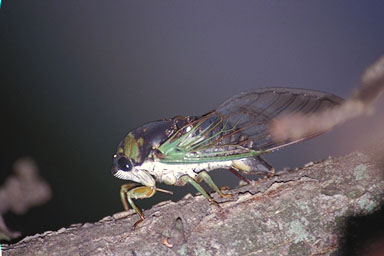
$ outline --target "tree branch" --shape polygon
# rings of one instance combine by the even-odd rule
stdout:
[[[301,169],[281,173],[273,177],[260,180],[254,184],[241,187],[230,191],[234,195],[234,199],[219,199],[222,210],[217,209],[201,196],[187,196],[176,203],[169,201],[163,202],[146,211],[147,218],[135,232],[130,230],[139,217],[132,211],[120,213],[107,217],[96,223],[88,223],[28,237],[15,244],[3,246],[5,255],[155,255],[238,255],[329,255],[338,249],[344,221],[348,216],[371,213],[380,206],[383,199],[384,182],[383,177],[383,163],[374,159],[372,151],[365,153],[354,153],[338,158],[331,158],[319,163],[307,165]],[[377,159],[383,159],[382,155]]]

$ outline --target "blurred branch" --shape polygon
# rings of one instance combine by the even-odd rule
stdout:
[[[15,162],[14,167],[15,175],[8,177],[4,184],[0,189],[0,240],[7,240],[16,238],[21,235],[19,232],[11,231],[6,225],[2,216],[5,212],[10,211],[17,214],[25,214],[29,208],[43,203],[50,199],[51,195],[51,189],[47,183],[39,177],[37,167],[34,161],[28,158],[24,158]]]
[[[356,91],[351,98],[344,101],[341,105],[317,114],[306,115],[299,113],[292,115],[278,117],[273,120],[270,125],[270,132],[276,142],[285,141],[292,141],[306,137],[310,134],[316,134],[324,132],[331,129],[335,126],[343,123],[346,121],[362,115],[373,113],[373,105],[382,93],[384,86],[384,56],[366,70],[362,77],[361,86]]]
[[[235,197],[231,199],[219,199],[222,211],[211,205],[201,195],[193,197],[189,195],[177,202],[165,201],[144,212],[147,218],[136,231],[130,230],[139,217],[132,210],[109,216],[96,223],[77,224],[70,227],[26,238],[18,243],[4,246],[5,255],[154,255],[192,255],[330,255],[338,250],[340,240],[343,234],[343,224],[348,216],[370,213],[379,208],[383,198],[384,183],[382,162],[378,162],[374,159],[383,159],[382,150],[375,149],[365,153],[355,153],[339,158],[332,158],[316,164],[309,164],[301,169],[285,171],[273,177],[257,181],[256,184],[240,187],[230,191]]]

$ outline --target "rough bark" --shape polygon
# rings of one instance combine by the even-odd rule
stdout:
[[[384,184],[383,175],[383,163],[375,160],[370,153],[353,153],[339,158],[331,158],[319,163],[307,165],[300,169],[285,172],[273,177],[260,180],[254,184],[241,187],[230,191],[235,196],[231,199],[217,199],[222,207],[221,211],[201,196],[188,196],[177,202],[166,201],[154,206],[151,210],[144,211],[147,218],[135,231],[130,230],[139,216],[132,211],[109,216],[96,223],[88,223],[28,237],[16,244],[3,246],[4,255],[264,255],[331,255],[337,251],[344,221],[349,216],[370,213],[379,207],[383,199]]]

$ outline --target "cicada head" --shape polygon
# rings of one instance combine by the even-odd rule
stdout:
[[[136,140],[132,133],[129,133],[123,141],[121,142],[113,159],[113,164],[111,172],[116,177],[120,179],[128,180],[136,182],[150,187],[155,186],[155,181],[149,173],[144,170],[140,170],[134,167],[136,164],[140,162],[141,156],[141,150],[143,142],[142,138]]]

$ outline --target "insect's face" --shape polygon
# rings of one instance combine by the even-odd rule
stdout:
[[[114,155],[113,164],[112,170],[111,171],[114,176],[120,179],[128,180],[136,182],[142,184],[146,186],[151,187],[155,186],[155,181],[151,175],[145,171],[143,170],[139,170],[135,168],[131,159],[124,154],[119,153]]]

